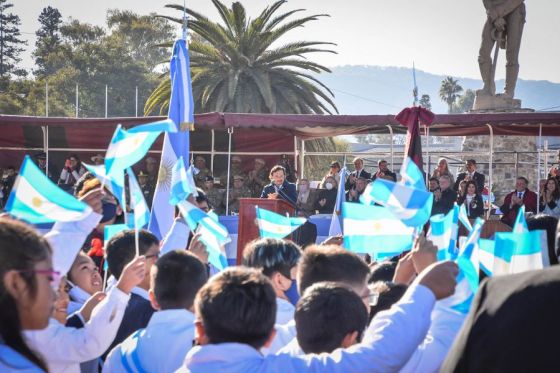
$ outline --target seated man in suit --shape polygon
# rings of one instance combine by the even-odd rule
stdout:
[[[355,166],[355,171],[351,172],[345,184],[345,190],[348,190],[354,187],[358,178],[363,177],[361,178],[369,179],[371,178],[371,174],[365,171],[364,167],[363,166],[363,159],[358,157],[357,157],[353,160],[354,168]]]
[[[269,178],[271,181],[271,183],[265,186],[261,194],[260,198],[279,199],[283,199],[295,207],[297,203],[297,196],[296,187],[294,183],[289,183],[286,179],[286,170],[283,166],[277,165],[272,168],[270,172]]]
[[[476,171],[476,162],[474,159],[470,159],[465,162],[467,172],[460,173],[458,176],[453,189],[457,191],[462,180],[468,181],[471,180],[475,181],[477,187],[477,191],[480,195],[484,188],[485,177],[484,175]]]
[[[378,161],[378,166],[379,170],[371,177],[372,181],[375,181],[376,178],[381,177],[385,178],[385,179],[394,181],[395,182],[397,181],[397,177],[395,173],[388,169],[388,165],[387,161],[382,159]]]
[[[507,195],[504,200],[504,202],[500,209],[503,213],[501,220],[504,223],[510,226],[514,225],[519,209],[521,206],[525,205],[525,211],[536,213],[537,209],[537,194],[527,189],[528,181],[525,177],[517,177],[515,190]]]

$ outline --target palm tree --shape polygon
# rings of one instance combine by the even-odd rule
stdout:
[[[448,113],[452,113],[453,105],[461,92],[463,91],[463,88],[458,84],[458,80],[453,79],[450,75],[442,81],[441,86],[439,91],[439,95],[442,100],[447,103],[448,107]]]
[[[334,43],[312,41],[298,41],[277,46],[283,36],[288,32],[326,15],[320,14],[287,20],[293,15],[304,10],[298,9],[277,15],[277,11],[287,1],[281,0],[264,9],[258,17],[253,20],[247,18],[245,9],[240,2],[234,2],[230,9],[218,0],[211,0],[219,13],[222,23],[213,22],[197,12],[187,9],[189,16],[189,28],[194,34],[189,46],[192,75],[192,88],[196,112],[293,113],[330,113],[337,110],[332,98],[334,94],[311,73],[331,72],[329,69],[306,58],[309,53],[319,52],[336,53],[323,47]],[[161,114],[168,109],[170,90],[169,76],[165,73],[159,85],[152,93],[145,105],[145,115],[149,114],[158,108]],[[176,22],[183,23],[181,18],[160,16]],[[183,11],[183,7],[179,5],[165,5],[167,7]]]

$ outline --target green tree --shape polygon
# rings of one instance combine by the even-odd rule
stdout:
[[[25,49],[21,47],[27,43],[24,40],[20,39],[21,34],[19,28],[21,22],[19,16],[9,12],[9,9],[13,7],[13,4],[7,2],[7,0],[0,0],[0,79],[5,80],[9,75],[20,76],[26,76],[26,71],[17,67],[17,64],[21,61],[20,54]]]
[[[428,110],[431,110],[432,108],[430,97],[428,94],[423,94],[420,99],[419,101],[419,105]]]
[[[463,113],[467,112],[473,108],[473,106],[475,98],[475,93],[472,89],[467,89],[464,94],[459,97],[457,101],[458,102],[453,105],[453,112],[456,113]]]
[[[262,11],[259,16],[252,20],[247,18],[245,9],[240,2],[234,2],[230,9],[218,0],[212,0],[221,18],[221,23],[213,22],[204,16],[191,10],[186,10],[190,16],[189,29],[202,39],[193,39],[189,46],[192,74],[192,85],[195,108],[198,112],[220,111],[231,112],[275,113],[330,113],[336,110],[332,92],[323,84],[309,73],[331,72],[329,69],[306,58],[309,53],[319,52],[336,53],[322,47],[333,43],[313,41],[302,41],[287,43],[277,47],[271,45],[279,44],[286,33],[327,15],[312,15],[296,19],[290,17],[304,10],[300,9],[278,14],[278,10],[286,1],[277,1]],[[170,92],[169,76],[165,75],[157,89],[153,92],[145,106],[145,113],[150,114],[158,108],[164,113],[168,107]],[[163,17],[182,24],[182,18]],[[168,5],[168,7],[183,11],[183,7],[178,5]]]
[[[439,95],[442,100],[447,103],[448,107],[448,113],[452,113],[453,109],[453,105],[461,92],[463,91],[463,88],[458,84],[458,80],[453,79],[450,75],[442,81],[441,86],[439,91]]]
[[[60,26],[62,23],[62,17],[58,9],[48,6],[42,10],[38,19],[41,25],[39,29],[36,33],[37,38],[35,51],[33,53],[35,60],[36,68],[34,72],[37,77],[53,74],[59,66],[53,64],[51,60],[55,59],[51,57],[53,53],[56,53],[59,48],[61,43]]]

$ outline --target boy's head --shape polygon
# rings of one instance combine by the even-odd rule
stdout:
[[[297,333],[297,339],[300,347],[306,354],[313,353],[331,352],[340,347],[345,348],[360,342],[368,321],[368,311],[362,306],[362,301],[356,293],[336,283],[328,282],[322,282],[313,285],[306,290],[302,297],[298,302],[295,313],[295,318]]]
[[[198,258],[186,251],[177,250],[169,252],[158,259],[151,269],[150,296],[152,306],[156,309],[185,309],[192,310],[195,296],[198,291],[207,281],[207,272],[206,267]]]
[[[134,259],[136,251],[135,246],[135,239],[134,230],[125,230],[113,236],[106,244],[106,257],[109,269],[111,273],[115,278],[119,278],[125,266]],[[146,272],[150,273],[151,266],[155,263],[159,254],[159,241],[156,236],[146,230],[141,230],[138,232],[139,238],[139,255],[144,255],[146,258]],[[146,276],[140,285],[138,286],[148,291],[150,284],[150,276]]]
[[[306,248],[299,262],[298,279],[299,293],[303,294],[307,288],[316,283],[327,281],[340,283],[352,290],[360,297],[368,309],[370,292],[368,286],[369,268],[365,262],[357,255],[335,245],[314,245]]]
[[[274,326],[276,315],[276,298],[274,290],[268,278],[255,269],[240,267],[230,267],[211,278],[200,290],[195,298],[196,330],[196,339],[199,344],[242,343],[247,344],[258,350],[262,347],[268,345],[274,336]]]
[[[285,297],[285,293],[295,282],[297,274],[297,264],[302,254],[300,249],[293,241],[270,238],[265,238],[252,241],[245,248],[243,254],[243,263],[245,266],[255,268],[259,270],[270,279],[278,297]]]

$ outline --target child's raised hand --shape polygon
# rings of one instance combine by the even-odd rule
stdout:
[[[96,292],[86,301],[80,310],[80,313],[85,321],[86,322],[88,322],[91,316],[93,310],[102,300],[106,298],[106,294],[102,292]]]
[[[131,290],[142,282],[146,274],[146,265],[145,267],[146,260],[145,256],[139,256],[127,264],[124,268],[120,277],[117,284],[117,288],[127,294],[129,294]]]

